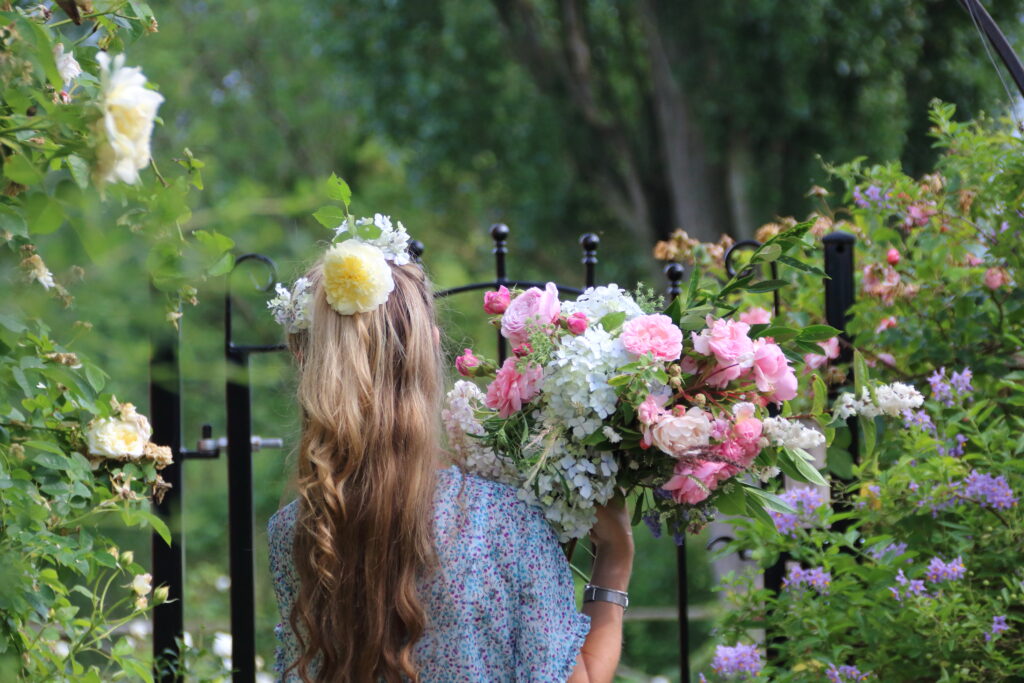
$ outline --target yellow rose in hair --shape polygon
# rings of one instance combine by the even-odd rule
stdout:
[[[328,303],[339,313],[344,315],[372,311],[385,302],[395,286],[391,270],[381,250],[375,246],[356,240],[347,240],[331,247],[325,254],[323,264],[323,286]]]

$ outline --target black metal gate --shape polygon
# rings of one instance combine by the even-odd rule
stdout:
[[[229,520],[228,524],[233,682],[252,683],[256,675],[255,648],[254,529],[252,487],[252,452],[267,443],[255,441],[252,433],[250,355],[285,350],[284,344],[252,345],[236,344],[233,338],[233,304],[229,274],[224,305],[225,327],[224,352],[228,367],[226,394],[227,438],[214,439],[209,425],[203,425],[202,436],[194,450],[181,446],[181,378],[178,351],[178,332],[154,340],[151,358],[150,413],[153,419],[153,441],[171,446],[175,461],[162,472],[172,487],[155,510],[171,528],[172,546],[154,534],[152,543],[153,583],[169,587],[169,601],[153,609],[154,677],[163,683],[179,680],[179,673],[159,663],[163,660],[175,661],[184,631],[184,569],[185,545],[182,533],[183,467],[186,460],[218,458],[221,450],[227,450]],[[853,300],[853,236],[835,232],[825,238],[825,271],[830,277],[825,286],[827,323],[844,331],[846,311]],[[437,298],[506,286],[529,287],[544,283],[508,279],[506,264],[510,229],[500,223],[490,227],[496,279],[437,291]],[[680,681],[690,681],[686,548],[682,543],[677,550],[677,595],[680,635]],[[598,236],[590,232],[580,237],[585,288],[596,284]],[[665,269],[668,298],[677,296],[686,273],[682,265],[672,262]],[[249,261],[263,262],[271,272],[264,290],[270,290],[277,278],[273,260],[258,254],[246,254],[238,258],[235,265]],[[781,569],[779,565],[765,571],[766,587],[778,590],[781,586]],[[501,361],[507,356],[507,341],[497,333],[497,353]],[[422,243],[414,242],[410,249],[418,260],[424,252]],[[582,289],[558,284],[561,293],[580,294]],[[758,245],[750,242],[735,245],[739,248]],[[776,292],[775,309],[780,305]]]

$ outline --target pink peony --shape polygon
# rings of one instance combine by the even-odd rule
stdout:
[[[889,316],[882,319],[876,327],[874,332],[877,334],[887,329],[893,328],[898,325],[898,320],[893,316]]]
[[[460,375],[467,377],[473,376],[473,370],[481,364],[480,359],[474,355],[471,349],[465,348],[463,355],[456,357],[455,364],[457,370]]]
[[[588,326],[588,320],[586,315],[582,312],[575,312],[566,318],[566,325],[569,332],[575,335],[579,335],[584,333]]]
[[[795,375],[780,347],[773,343],[769,343],[759,339],[754,342],[755,347],[753,364],[755,380],[758,390],[769,395],[770,399],[777,402],[791,399],[795,397],[797,392],[797,380]]]
[[[665,453],[678,457],[682,456],[696,448],[705,447],[709,444],[711,424],[707,413],[697,407],[692,407],[683,415],[664,414],[653,425],[650,430],[652,443]]]
[[[502,285],[496,292],[485,292],[483,308],[486,313],[493,315],[499,315],[505,312],[510,303],[510,294],[508,289]]]
[[[523,402],[527,402],[538,394],[543,376],[543,369],[535,363],[527,366],[525,371],[521,373],[516,369],[517,360],[509,357],[498,371],[496,377],[488,387],[484,403],[490,408],[498,411],[500,417],[505,418],[522,409]]]
[[[901,259],[901,255],[899,251],[894,248],[890,248],[887,252],[887,262],[891,265],[895,266]]]
[[[760,324],[771,324],[772,314],[768,310],[758,307],[754,307],[740,314],[738,320],[749,325]]]
[[[535,327],[557,322],[560,311],[557,288],[553,283],[548,283],[543,291],[533,286],[518,296],[508,304],[501,321],[501,332],[515,347],[528,340],[530,334]]]
[[[704,461],[688,462],[682,461],[676,464],[673,477],[661,488],[672,493],[672,497],[677,503],[694,505],[706,499],[719,483],[729,478],[736,472],[735,468],[723,462]]]
[[[804,360],[808,369],[816,369],[825,365],[828,361],[838,358],[840,352],[838,338],[834,337],[823,342],[819,342],[819,346],[821,346],[824,352],[823,354],[808,354],[804,356]]]
[[[1006,272],[1001,268],[992,267],[987,269],[984,275],[984,284],[991,290],[995,290],[999,289],[1008,283],[1009,279]]]
[[[653,354],[655,359],[669,361],[678,359],[682,351],[682,332],[672,321],[668,316],[660,314],[638,316],[626,322],[623,326],[620,338],[625,349],[635,355]]]

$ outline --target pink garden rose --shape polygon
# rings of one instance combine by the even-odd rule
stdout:
[[[824,354],[808,354],[804,356],[804,360],[805,364],[808,369],[816,369],[826,365],[828,361],[838,358],[840,350],[837,336],[819,343],[823,350]]]
[[[760,420],[755,417],[755,407],[752,403],[746,402],[741,402],[733,406],[733,414],[735,419],[733,430],[737,438],[742,441],[755,442],[760,439],[762,431],[762,424]]]
[[[589,322],[586,315],[582,312],[575,312],[566,318],[566,326],[569,332],[575,335],[583,334],[587,329]]]
[[[987,269],[984,276],[984,284],[991,290],[995,290],[999,289],[1008,283],[1009,277],[1004,269],[992,267]]]
[[[676,457],[682,456],[696,448],[704,447],[709,444],[710,434],[712,425],[707,413],[697,407],[692,407],[683,415],[663,414],[651,428],[651,442],[662,451]]]
[[[753,373],[758,390],[769,395],[769,399],[777,402],[793,399],[797,394],[797,379],[784,354],[779,346],[759,339],[754,342],[755,347],[753,365]]]
[[[455,361],[456,368],[459,374],[465,377],[470,377],[474,375],[473,370],[481,364],[480,359],[474,355],[471,349],[465,348],[463,354],[457,357]]]
[[[655,359],[669,361],[678,359],[682,351],[682,332],[672,321],[668,316],[660,314],[638,316],[624,323],[620,338],[625,349],[635,355],[653,354]]]
[[[722,462],[704,461],[689,462],[681,461],[675,466],[674,475],[662,488],[671,492],[673,498],[677,503],[694,505],[706,499],[719,483],[729,478],[736,472],[736,468]]]
[[[739,314],[739,320],[749,325],[760,324],[771,324],[772,313],[762,307],[755,307]]]
[[[730,381],[738,378],[751,366],[753,359],[753,343],[748,334],[750,327],[747,323],[721,319],[716,320],[708,315],[707,322],[709,327],[699,334],[692,333],[694,349],[699,353],[708,356],[713,355],[718,362],[718,366],[706,380],[709,385],[722,388]]]
[[[515,347],[527,341],[533,329],[540,326],[557,322],[560,312],[557,288],[553,283],[548,283],[543,291],[534,286],[522,293],[509,303],[501,322],[501,332]]]
[[[898,321],[896,317],[892,316],[889,316],[882,319],[876,327],[874,332],[877,334],[887,329],[893,328],[898,325]]]
[[[517,358],[507,358],[497,373],[496,377],[488,387],[484,403],[490,408],[499,411],[500,418],[506,418],[522,409],[522,405],[536,396],[540,390],[540,385],[543,378],[543,370],[539,365],[534,363],[527,366],[523,373],[517,371]]]
[[[483,308],[486,313],[493,315],[499,315],[505,312],[510,303],[510,291],[502,284],[496,292],[486,292],[484,296],[484,301]]]

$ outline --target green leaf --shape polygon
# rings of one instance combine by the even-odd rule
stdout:
[[[775,279],[777,280],[768,280],[752,284],[746,288],[748,292],[755,293],[761,293],[774,291],[783,287],[789,284],[786,280]]]
[[[815,373],[812,382],[813,391],[812,414],[817,415],[823,414],[827,406],[828,391],[827,387],[819,374]]]
[[[831,447],[827,449],[826,462],[827,468],[831,473],[844,480],[851,480],[853,477],[853,459],[849,451],[844,448],[836,447]]]
[[[104,371],[94,364],[88,363],[90,364],[84,364],[84,370],[87,380],[94,390],[97,392],[101,391],[106,384],[108,376]]]
[[[11,233],[16,236],[28,237],[28,227],[23,213],[21,209],[17,207],[4,204],[0,204],[0,231],[6,231]]]
[[[700,272],[695,266],[691,271],[690,277],[688,283],[686,298],[686,305],[692,305],[695,301],[697,294],[700,281]]]
[[[802,451],[798,449],[783,448],[780,453],[778,463],[781,469],[789,476],[799,481],[827,487],[827,483],[818,471],[801,455]]]
[[[26,213],[30,230],[34,234],[49,234],[59,229],[64,220],[64,214],[60,204],[57,200],[42,193],[33,193],[26,202]]]
[[[730,515],[742,515],[746,508],[746,497],[741,486],[732,485],[716,496],[713,502],[720,512]]]
[[[859,415],[858,420],[861,429],[862,443],[862,461],[868,461],[874,452],[877,440],[877,428],[874,418],[867,418]]]
[[[867,365],[863,356],[859,350],[854,350],[853,363],[855,387],[856,396],[861,396],[863,391],[867,384],[870,378]]]
[[[352,192],[346,181],[332,173],[327,182],[327,193],[328,197],[334,200],[342,202],[347,209],[350,203]]]
[[[792,328],[781,326],[770,326],[763,329],[754,336],[758,338],[770,337],[774,339],[776,343],[782,343],[798,337],[799,331]]]
[[[683,313],[683,305],[680,297],[675,297],[666,308],[663,313],[669,317],[674,324],[678,325]]]
[[[324,206],[314,212],[313,216],[321,225],[332,230],[338,227],[345,220],[346,216],[345,212],[341,208],[334,206]]]
[[[13,181],[22,185],[29,186],[36,185],[42,181],[44,174],[26,158],[25,154],[17,154],[7,158],[3,165],[3,172],[4,176]]]
[[[840,331],[828,325],[810,325],[801,330],[797,338],[799,341],[808,342],[814,342],[825,341],[838,335]]]
[[[233,248],[235,244],[233,240],[225,235],[215,231],[199,230],[195,230],[192,234],[203,247],[212,253],[220,254]]]
[[[758,263],[767,263],[777,260],[782,254],[782,247],[778,244],[770,242],[761,246],[754,254],[751,259],[751,264]]]
[[[778,259],[779,262],[787,265],[800,271],[817,275],[823,277],[827,277],[826,273],[820,268],[802,262],[792,257],[786,255],[782,255]]]
[[[90,176],[90,171],[88,163],[82,158],[76,155],[70,155],[65,158],[65,162],[75,183],[83,190],[89,188]]]
[[[613,312],[607,314],[601,318],[598,322],[607,332],[611,332],[619,328],[624,322],[626,318],[626,312]]]
[[[753,496],[761,500],[765,508],[788,514],[795,513],[794,509],[777,496],[752,485],[746,484],[742,484],[746,492],[749,496]]]

